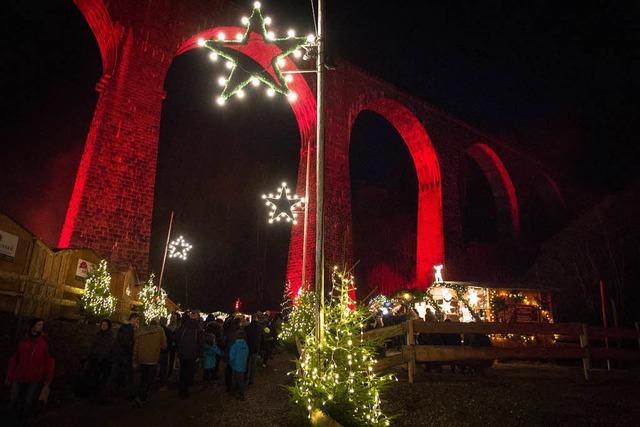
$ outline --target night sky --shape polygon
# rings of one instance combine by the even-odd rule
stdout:
[[[637,178],[638,140],[636,135],[638,78],[640,71],[640,17],[638,2],[503,1],[395,2],[329,0],[327,15],[330,58],[342,57],[479,128],[504,139],[549,165],[556,175],[594,196],[618,192]],[[216,89],[210,78],[212,69],[202,52],[191,52],[175,59],[166,79],[167,96],[162,115],[152,243],[151,266],[157,270],[170,208],[177,212],[176,229],[196,246],[188,264],[169,264],[167,286],[174,299],[184,303],[187,283],[190,302],[205,309],[228,309],[237,296],[251,309],[278,306],[282,291],[289,233],[285,228],[267,227],[259,194],[274,189],[282,179],[294,184],[299,146],[296,122],[286,103],[258,99],[221,111],[210,100]],[[2,131],[0,209],[28,227],[50,245],[55,245],[97,97],[94,87],[101,74],[100,56],[92,33],[71,0],[9,1],[3,2],[0,24],[3,58],[1,66],[0,127]],[[408,152],[393,129],[373,113],[363,113],[356,121],[352,137],[353,218],[364,218],[368,200],[379,199],[400,207],[390,214],[382,206],[354,232],[355,256],[371,266],[383,255],[365,251],[370,242],[361,237],[379,221],[397,225],[400,237],[415,227],[415,192],[409,191],[416,183]],[[264,6],[277,21],[305,32],[313,28],[309,1],[264,1]],[[471,227],[471,239],[484,239],[480,228]],[[411,245],[398,238],[397,246],[411,254]],[[481,181],[477,186],[479,197],[487,190]],[[486,204],[484,215],[491,215],[491,206]]]

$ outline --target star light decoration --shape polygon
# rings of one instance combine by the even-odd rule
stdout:
[[[272,193],[262,195],[262,199],[265,200],[265,205],[270,208],[268,221],[271,225],[274,221],[279,222],[283,219],[287,222],[292,222],[294,225],[297,224],[297,210],[302,208],[303,204],[305,203],[305,199],[294,194],[292,196],[286,182],[283,182],[277,191],[276,196]]]
[[[272,21],[270,17],[262,15],[260,2],[256,1],[253,5],[253,9],[250,17],[243,17],[240,22],[246,27],[244,33],[239,32],[229,39],[227,34],[222,31],[217,32],[214,39],[206,40],[202,38],[198,39],[197,44],[201,47],[211,50],[210,59],[215,62],[222,58],[226,59],[225,66],[231,71],[228,77],[218,77],[218,84],[223,87],[223,91],[216,99],[217,104],[221,106],[233,95],[242,100],[246,95],[244,88],[250,84],[257,88],[262,82],[266,87],[266,95],[271,98],[277,93],[285,95],[291,103],[297,99],[297,94],[287,86],[293,79],[293,75],[282,73],[282,68],[286,66],[286,58],[292,54],[296,58],[308,59],[308,55],[303,52],[315,45],[315,35],[310,35],[303,37],[296,36],[295,30],[289,28],[286,37],[277,37],[274,32],[268,29]],[[271,67],[266,69],[252,59],[249,53],[258,49],[262,49],[270,45],[277,47],[279,51],[271,60]]]
[[[170,242],[169,247],[169,255],[168,253],[169,258],[178,258],[182,260],[186,260],[187,258],[188,252],[192,249],[192,245],[186,242],[183,236],[179,236],[175,241]]]

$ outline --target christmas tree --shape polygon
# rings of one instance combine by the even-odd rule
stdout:
[[[108,318],[115,310],[117,300],[112,294],[110,288],[111,277],[108,271],[106,260],[101,260],[96,268],[91,269],[88,273],[85,284],[85,291],[80,300],[80,306],[90,317],[103,318]]]
[[[365,309],[356,305],[350,295],[354,288],[353,276],[347,272],[340,272],[335,267],[332,276],[333,289],[325,310],[324,343],[319,343],[313,333],[307,334],[297,370],[295,383],[291,389],[294,402],[306,410],[310,419],[313,410],[321,409],[344,425],[361,425],[384,426],[389,425],[389,418],[382,413],[380,405],[380,392],[383,386],[393,378],[391,375],[379,376],[374,372],[375,360],[375,343],[362,339],[362,328],[369,315]]]
[[[163,289],[153,283],[155,276],[152,272],[148,280],[144,286],[140,293],[140,300],[143,305],[143,316],[145,323],[149,323],[149,321],[155,318],[164,318],[168,317],[168,313],[165,302],[167,295]]]
[[[285,317],[285,321],[282,325],[279,337],[282,341],[293,343],[296,341],[303,342],[307,336],[313,334],[315,325],[316,301],[316,297],[314,292],[301,287],[294,296],[288,283],[285,290],[284,300],[282,307],[282,312]]]

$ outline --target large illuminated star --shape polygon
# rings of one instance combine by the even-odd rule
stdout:
[[[234,94],[240,98],[244,97],[243,88],[249,84],[258,86],[262,83],[267,86],[267,94],[272,97],[276,92],[287,96],[290,101],[295,101],[297,95],[289,89],[287,83],[291,80],[291,76],[285,76],[280,69],[285,65],[285,58],[292,53],[297,57],[302,56],[302,47],[313,43],[313,37],[296,37],[293,31],[289,30],[286,37],[278,38],[273,31],[266,29],[271,21],[268,17],[263,17],[259,2],[255,2],[251,17],[242,19],[242,23],[246,26],[244,34],[240,33],[233,35],[226,34],[222,31],[216,33],[215,38],[208,40],[199,40],[198,44],[212,51],[209,57],[214,61],[221,57],[227,60],[225,65],[230,71],[229,77],[219,79],[218,83],[223,86],[223,91],[216,101],[221,105]],[[266,49],[271,50],[273,55],[267,70],[251,58],[251,53]]]
[[[291,195],[289,189],[284,181],[281,186],[278,188],[276,196],[272,192],[268,195],[263,194],[262,199],[266,201],[265,204],[270,208],[268,221],[271,225],[274,221],[280,222],[283,218],[287,222],[292,222],[294,225],[297,224],[297,210],[301,208],[305,201],[305,199],[295,195]]]

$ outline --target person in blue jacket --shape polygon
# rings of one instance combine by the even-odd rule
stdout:
[[[245,376],[249,354],[249,348],[246,339],[246,334],[244,329],[239,329],[236,335],[236,338],[229,351],[228,361],[232,371],[232,387],[231,392],[239,399],[244,400]]]
[[[203,372],[203,379],[206,384],[212,381],[214,378],[217,365],[217,356],[224,355],[220,348],[216,344],[216,338],[214,334],[209,333],[205,335],[205,341],[203,349],[203,358],[202,362]]]

